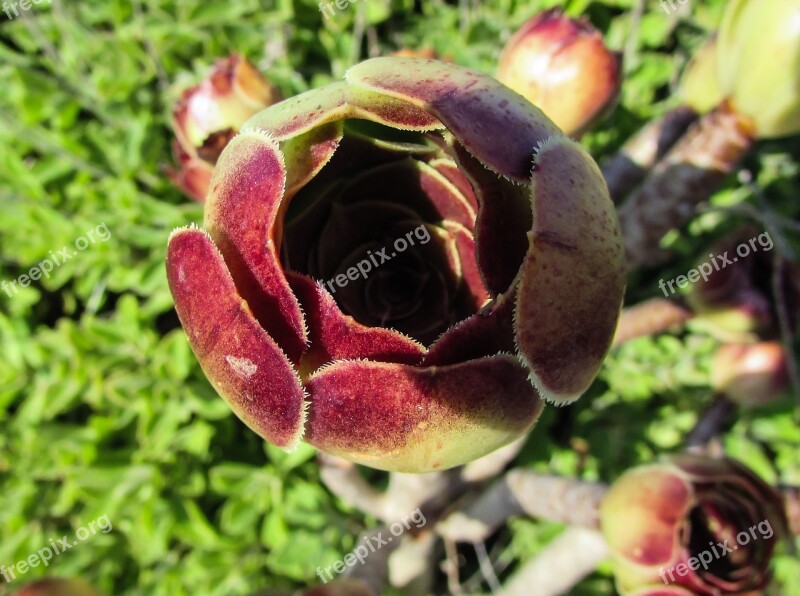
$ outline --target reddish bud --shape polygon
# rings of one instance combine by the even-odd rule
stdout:
[[[787,391],[789,383],[787,358],[783,345],[778,342],[771,341],[752,344],[724,344],[715,354],[712,366],[712,383],[715,389],[741,405],[750,407],[769,404]]]
[[[621,56],[606,47],[599,32],[585,20],[577,20],[566,17],[557,8],[542,13],[525,23],[509,41],[503,50],[498,69],[498,79],[541,109],[568,135],[579,136],[613,104],[619,92],[621,80]]]
[[[75,579],[57,578],[45,578],[33,582],[16,592],[16,596],[98,596],[99,594],[95,589],[88,584],[80,580]]]
[[[262,109],[282,99],[279,91],[269,83],[251,63],[244,58],[235,54],[217,62],[209,75],[198,85],[184,91],[180,100],[173,106],[172,123],[176,138],[172,148],[181,170],[168,169],[168,174],[174,183],[190,196],[199,201],[204,201],[214,166],[220,154],[230,140],[247,120]]]

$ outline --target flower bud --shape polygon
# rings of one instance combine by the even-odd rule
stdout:
[[[693,596],[693,593],[680,587],[666,586],[650,586],[630,593],[630,596]]]
[[[644,466],[628,471],[612,485],[601,506],[601,528],[614,556],[614,570],[619,591],[624,594],[682,594],[681,587],[692,594],[708,595],[755,592],[764,588],[770,581],[770,561],[778,537],[786,533],[787,521],[780,496],[749,469],[731,459],[717,459],[696,455],[673,456],[663,463]]]
[[[45,578],[33,582],[16,592],[16,596],[98,596],[98,592],[88,584],[80,580],[63,578]]]
[[[732,0],[727,5],[720,28],[717,54],[719,82],[723,94],[730,97],[736,110],[754,120],[759,138],[779,137],[800,132],[800,69],[797,64],[800,53],[800,0]]]
[[[724,96],[721,91],[717,79],[717,44],[716,35],[712,35],[691,59],[683,73],[679,90],[682,101],[699,113],[704,113],[710,111],[724,100]]]
[[[691,323],[692,327],[699,330],[703,329],[713,336],[729,341],[744,341],[752,338],[759,332],[768,329],[772,323],[772,310],[768,299],[758,288],[743,288],[734,292],[723,300],[711,302],[704,302],[702,298],[702,292],[691,292],[688,297],[690,303],[695,309],[696,315]]]
[[[251,63],[241,56],[235,54],[217,62],[209,76],[198,85],[186,90],[173,108],[173,127],[176,137],[173,147],[176,160],[180,165],[180,171],[169,170],[168,174],[174,183],[187,194],[199,201],[204,201],[214,166],[221,152],[245,121],[264,108],[282,99],[280,92],[265,79]]]
[[[770,341],[751,344],[726,344],[720,347],[713,359],[711,376],[713,387],[738,404],[749,407],[765,405],[773,401],[786,392],[789,386],[788,363],[783,345],[778,342]]]
[[[700,262],[695,268],[703,274],[703,280],[692,285],[687,297],[687,301],[696,314],[691,326],[705,329],[710,333],[727,341],[748,341],[754,334],[768,330],[773,322],[772,308],[766,291],[757,284],[756,272],[769,266],[768,262],[762,265],[758,262],[759,256],[769,254],[759,252],[746,259],[740,259],[727,263],[736,252],[737,245],[754,232],[747,229],[725,239],[713,247],[707,259]]]
[[[435,59],[439,59],[437,52],[432,48],[429,47],[421,49],[413,49],[404,47],[392,53],[391,56],[400,57],[416,58]]]
[[[336,581],[313,587],[306,590],[302,593],[302,596],[374,596],[376,593],[365,580],[349,578],[344,578]]]
[[[569,136],[579,136],[615,102],[620,88],[621,55],[610,51],[605,45],[599,32],[585,20],[577,20],[564,16],[557,8],[544,12],[528,21],[514,34],[505,47],[499,61],[498,80],[517,92],[541,109]]]

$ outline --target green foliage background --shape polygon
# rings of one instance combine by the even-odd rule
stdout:
[[[170,161],[170,107],[182,88],[197,81],[216,59],[237,50],[255,62],[288,96],[339,77],[355,61],[402,47],[431,47],[461,64],[492,73],[503,44],[518,26],[542,8],[561,4],[572,15],[587,14],[614,48],[626,51],[626,79],[619,108],[583,140],[598,158],[614,150],[645,121],[674,105],[676,76],[707,30],[715,27],[725,0],[691,0],[684,15],[667,15],[656,3],[627,0],[520,1],[364,0],[324,22],[313,0],[53,0],[0,25],[0,280],[12,280],[55,251],[104,222],[112,235],[108,242],[94,244],[41,281],[10,297],[0,291],[0,563],[9,565],[106,514],[114,527],[25,576],[23,582],[47,573],[83,577],[110,594],[244,594],[265,587],[290,588],[312,583],[317,565],[328,565],[349,551],[370,521],[332,497],[321,485],[312,449],[305,446],[289,456],[264,444],[232,415],[205,379],[174,316],[163,265],[167,237],[173,228],[202,220],[202,209],[170,185],[160,169]],[[640,339],[613,352],[592,391],[573,408],[547,411],[516,462],[534,469],[610,481],[627,468],[676,449],[710,399],[709,357],[718,341],[699,330],[682,335]],[[757,412],[744,412],[724,445],[769,481],[800,484],[800,431],[789,400]],[[798,142],[763,143],[746,164],[776,212],[798,219]],[[552,524],[519,518],[491,551],[508,567],[533,556],[560,528]],[[731,223],[710,215],[698,219],[674,244],[681,257],[663,277],[684,272]],[[785,547],[776,561],[775,594],[800,594],[800,567]],[[575,594],[614,594],[610,571],[605,566],[575,589]],[[714,201],[726,205],[756,200],[733,176]],[[658,294],[654,279],[631,279],[631,301]]]

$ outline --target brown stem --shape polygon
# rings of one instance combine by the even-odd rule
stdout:
[[[390,558],[401,545],[401,541],[394,541],[383,546],[367,557],[364,563],[348,567],[342,579],[347,580],[356,580],[364,582],[376,595],[384,593],[384,587],[389,581],[389,567],[388,562]],[[368,544],[389,535],[389,526],[380,526],[366,533],[364,542]]]
[[[494,567],[490,559],[485,546],[484,542],[478,542],[473,544],[474,549],[479,562],[479,567],[483,577],[493,594],[498,592],[501,588],[500,582],[495,572]]]
[[[657,264],[663,255],[658,243],[669,230],[683,226],[692,216],[697,205],[709,197],[749,150],[755,139],[755,130],[751,120],[733,110],[728,103],[724,103],[698,120],[648,176],[642,185],[618,211],[630,269]]]
[[[412,536],[405,537],[399,544],[397,548],[388,558],[388,571],[389,583],[396,588],[401,588],[404,594],[412,595],[417,594],[422,595],[429,594],[433,585],[436,568],[436,563],[440,557],[438,537],[431,531],[423,531],[422,533]]]
[[[528,439],[528,435],[524,435],[511,443],[483,457],[466,464],[461,470],[461,478],[464,482],[473,483],[477,483],[492,480],[516,457],[521,450]]]
[[[800,536],[800,486],[780,486],[779,488],[784,498],[784,504],[790,531],[795,535]]]
[[[437,525],[436,529],[439,534],[453,540],[476,542],[484,540],[511,516],[524,514],[530,516],[572,525],[594,528],[599,526],[599,505],[607,489],[607,485],[566,478],[536,474],[526,470],[516,469],[510,471],[475,501],[466,507],[449,515]]]
[[[619,203],[644,180],[648,173],[656,164],[672,147],[698,117],[697,112],[686,106],[681,106],[668,112],[662,117],[648,123],[626,142],[618,153],[603,162],[601,169],[608,185],[611,198],[615,203]]]
[[[785,284],[784,270],[787,265],[786,259],[781,254],[775,254],[772,279],[773,292],[775,299],[775,306],[778,317],[779,330],[786,355],[787,366],[790,380],[796,401],[800,404],[800,371],[794,349],[794,340],[793,323],[787,305],[787,294]],[[796,286],[800,286],[795,279]]]
[[[464,593],[461,584],[459,574],[459,568],[457,546],[454,540],[444,539],[443,541],[445,549],[445,560],[441,566],[447,578],[447,583],[450,593],[455,596],[459,596]]]
[[[612,345],[616,346],[641,336],[654,335],[682,325],[692,317],[691,311],[672,300],[655,298],[622,310]]]
[[[512,494],[506,477],[493,485],[475,501],[465,508],[454,512],[443,519],[435,528],[438,533],[449,540],[475,542],[486,539],[501,525],[510,517],[524,514],[524,511]]]
[[[724,395],[717,395],[710,406],[699,418],[695,426],[688,434],[686,440],[686,444],[687,448],[692,449],[702,447],[706,445],[725,428],[729,426],[736,418],[737,405]]]
[[[599,563],[610,555],[609,549],[602,535],[598,531],[585,528],[571,527],[566,529],[540,552],[537,557],[526,564],[507,582],[504,588],[497,593],[501,596],[527,596],[534,593],[538,596],[552,596],[569,593],[572,587],[593,571]]]
[[[430,553],[421,557],[420,552],[433,549],[438,542],[438,535],[426,528],[433,528],[437,521],[454,500],[469,490],[475,490],[502,471],[521,449],[528,437],[524,437],[458,469],[428,474],[409,474],[391,473],[386,491],[378,491],[362,478],[354,464],[340,458],[322,453],[318,455],[322,481],[330,491],[350,505],[389,524],[401,519],[420,508],[426,519],[425,530],[418,532],[408,532],[392,543],[391,549],[384,547],[381,551],[382,555],[373,554],[361,568],[354,570],[352,576],[363,579],[380,594],[389,579],[396,586],[400,581],[405,587],[405,593],[411,593],[412,587],[426,593],[424,586],[430,582],[437,559]],[[407,564],[413,560],[420,564]]]
[[[319,452],[318,456],[321,480],[331,492],[340,498],[349,505],[358,509],[364,513],[376,517],[385,521],[386,498],[384,494],[377,491],[360,475],[354,464],[343,459]]]
[[[411,474],[391,473],[387,491],[381,492],[376,490],[360,475],[356,466],[352,462],[320,452],[318,456],[321,479],[328,489],[348,504],[387,523],[393,523],[421,507],[427,517],[429,512],[435,515],[449,505],[453,498],[464,490],[464,483],[461,479],[459,469],[426,474]]]

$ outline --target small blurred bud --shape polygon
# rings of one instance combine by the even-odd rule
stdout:
[[[726,7],[719,33],[717,54],[719,83],[722,93],[730,98],[736,110],[754,120],[759,138],[782,137],[800,132],[800,69],[797,64],[800,59],[800,0],[731,0]]]
[[[670,300],[657,298],[648,300],[634,306],[628,307],[622,310],[612,345],[616,346],[636,338],[663,332],[672,328],[678,328],[685,324],[691,318],[692,314],[689,310]]]
[[[302,593],[302,596],[375,596],[376,592],[363,580],[347,578],[343,578],[336,581],[308,589]]]
[[[693,284],[686,298],[696,315],[690,326],[702,329],[727,342],[741,342],[752,341],[754,334],[767,331],[773,326],[773,316],[768,291],[760,286],[758,277],[764,271],[769,271],[769,260],[762,264],[759,259],[770,254],[760,250],[746,259],[742,258],[731,262],[731,255],[735,255],[737,246],[756,234],[755,229],[743,228],[715,245],[707,258],[695,267],[703,274],[703,281]]]
[[[440,55],[435,49],[428,47],[420,49],[402,48],[391,53],[390,56],[396,57],[417,58],[421,58],[433,60],[438,60],[451,63],[453,62],[453,58],[451,54]]]
[[[416,49],[402,48],[390,54],[393,56],[400,57],[420,58],[431,59],[438,59],[437,52],[431,48]]]
[[[252,64],[244,58],[235,54],[217,62],[209,75],[200,84],[185,91],[173,107],[173,128],[176,138],[172,148],[181,170],[168,170],[168,175],[185,193],[199,201],[204,201],[213,168],[222,150],[247,120],[262,109],[281,100],[280,92],[266,80]]]
[[[599,32],[587,22],[566,17],[557,8],[543,12],[525,23],[507,43],[500,58],[497,79],[517,92],[539,108],[570,136],[578,136],[605,113],[618,97],[621,81],[621,55],[610,51],[605,45]]]
[[[789,387],[788,365],[784,347],[778,342],[771,341],[752,344],[726,344],[720,347],[713,359],[711,375],[713,387],[719,392],[724,394],[733,401],[743,406],[752,407],[769,404],[786,392]]]
[[[702,295],[702,291],[689,293],[689,302],[697,314],[691,322],[691,326],[696,329],[703,329],[712,335],[726,341],[744,341],[752,338],[756,333],[769,329],[773,321],[771,306],[766,296],[760,291],[754,288],[743,288],[717,301],[706,301]]]
[[[15,593],[18,596],[99,596],[99,592],[88,584],[80,580],[75,579],[57,578],[45,578],[29,584]]]
[[[642,588],[630,593],[630,596],[693,596],[693,592],[687,590],[683,588],[674,586],[662,586],[650,586]]]
[[[717,81],[717,44],[716,35],[712,35],[700,48],[689,62],[683,73],[680,84],[680,95],[683,102],[699,113],[704,113],[710,111],[722,102],[724,98]]]

